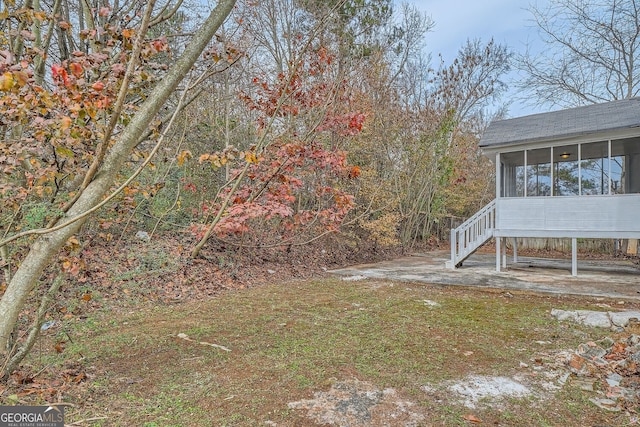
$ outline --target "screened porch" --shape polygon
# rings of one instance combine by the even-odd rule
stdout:
[[[453,269],[491,237],[496,239],[496,270],[506,265],[505,238],[513,238],[515,258],[515,238],[572,238],[572,274],[577,275],[576,247],[578,238],[640,239],[640,98],[624,100],[492,122],[483,135],[480,144],[483,153],[494,162],[496,170],[496,199],[451,233],[452,248],[450,265]]]

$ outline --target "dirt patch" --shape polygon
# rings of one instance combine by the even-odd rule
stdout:
[[[557,363],[552,363],[531,367],[527,364],[521,362],[521,371],[511,377],[499,376],[469,375],[459,380],[451,381],[445,381],[441,383],[423,386],[422,389],[432,401],[438,404],[453,401],[457,404],[461,404],[470,409],[489,408],[497,409],[503,407],[505,402],[515,399],[532,399],[538,401],[542,401],[552,398],[557,391],[561,390],[567,379],[568,373],[564,368],[561,357],[552,357],[553,362],[557,359]]]
[[[401,398],[395,389],[391,388],[380,390],[370,383],[356,380],[334,383],[330,390],[325,392],[316,392],[313,399],[288,403],[289,408],[306,411],[307,417],[316,422],[324,425],[345,426],[398,426],[409,427],[418,426],[426,418],[414,410],[414,403]]]

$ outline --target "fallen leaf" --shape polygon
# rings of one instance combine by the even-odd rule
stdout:
[[[13,76],[10,72],[5,72],[4,74],[0,75],[0,91],[8,91],[14,86],[15,82]]]
[[[468,414],[463,416],[463,419],[472,423],[476,423],[477,424],[482,423],[482,421],[472,414]]]

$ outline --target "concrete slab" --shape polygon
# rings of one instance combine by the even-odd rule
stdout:
[[[571,260],[549,260],[540,258],[518,257],[518,263],[511,263],[498,274],[495,270],[495,254],[476,253],[466,260],[461,268],[454,270],[445,268],[445,263],[449,258],[449,251],[435,251],[373,264],[364,264],[331,271],[332,273],[348,277],[360,275],[369,278],[427,282],[434,284],[516,290],[557,294],[581,295],[640,300],[640,269],[629,261],[594,261],[578,260],[578,277],[571,276]]]

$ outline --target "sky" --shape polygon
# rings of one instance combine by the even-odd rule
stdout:
[[[527,44],[535,45],[538,38],[537,32],[531,21],[531,15],[528,9],[530,3],[535,0],[405,0],[403,1],[414,5],[421,11],[430,16],[435,23],[435,27],[426,37],[426,52],[432,52],[432,60],[435,66],[438,60],[438,54],[442,54],[445,63],[450,64],[456,56],[460,47],[469,39],[480,38],[483,42],[487,42],[493,37],[497,43],[506,44],[514,51],[523,53],[526,49]],[[509,116],[514,117],[541,112],[543,110],[513,102],[509,109]],[[509,75],[507,80],[517,79],[518,75],[514,72]],[[547,0],[537,0],[538,6],[543,5]]]

